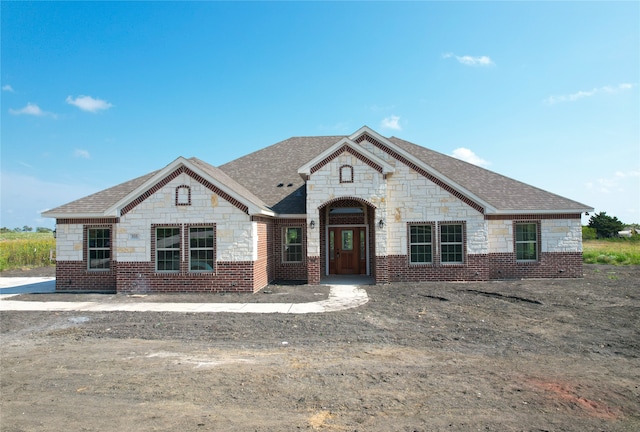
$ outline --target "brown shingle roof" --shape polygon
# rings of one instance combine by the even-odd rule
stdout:
[[[128,181],[71,202],[47,211],[42,214],[46,217],[48,213],[59,215],[65,214],[72,215],[85,215],[89,216],[94,214],[100,216],[113,205],[123,199],[134,190],[143,184],[155,175],[159,171],[155,171],[142,176]]]
[[[296,170],[343,138],[345,136],[321,136],[317,137],[293,137],[220,166],[220,168],[260,198],[278,214],[305,214],[306,190],[304,182],[298,174]],[[580,212],[586,210],[590,207],[574,201],[443,154],[392,136],[389,141],[465,189],[493,207],[499,212]]]
[[[279,214],[306,214],[306,190],[305,183],[298,173],[299,168],[346,136],[319,136],[315,137],[293,137],[247,155],[217,167],[195,158],[188,160],[213,178],[260,208],[269,208]],[[395,137],[387,139],[396,146],[449,179],[501,213],[517,212],[580,212],[590,210],[588,206],[429,149]],[[158,170],[48,211],[42,215],[99,216],[157,174]]]
[[[390,141],[474,194],[500,211],[563,211],[574,210],[580,212],[590,207],[588,206],[507,177],[494,172],[392,136]]]
[[[243,185],[250,191],[261,198],[271,209],[280,214],[306,214],[306,192],[305,183],[296,170],[300,167],[337,142],[345,136],[321,136],[317,137],[293,137],[242,157],[218,167]]]

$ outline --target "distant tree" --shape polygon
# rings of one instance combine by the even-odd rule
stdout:
[[[588,226],[595,229],[597,233],[597,238],[607,238],[615,236],[624,228],[624,223],[619,220],[614,216],[612,217],[607,215],[606,212],[600,212],[590,217]]]
[[[30,232],[33,231],[33,228],[29,226],[25,225],[22,229],[22,231],[26,232]]]
[[[22,232],[22,229],[19,227],[17,227],[12,230],[15,232]]]
[[[597,231],[593,228],[587,226],[583,226],[582,229],[582,239],[585,240],[595,240],[597,237]]]
[[[12,230],[6,227],[2,227],[1,229],[0,227],[0,233],[4,233],[11,232]]]
[[[48,233],[52,232],[52,229],[45,227],[37,227],[36,230],[37,233]]]

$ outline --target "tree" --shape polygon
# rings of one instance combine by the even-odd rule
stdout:
[[[590,217],[588,226],[595,229],[597,233],[598,238],[607,238],[615,236],[624,228],[624,223],[617,219],[617,217],[612,217],[607,215],[606,212],[600,212]]]
[[[34,229],[32,227],[25,225],[22,229],[22,231],[26,232],[30,232]]]

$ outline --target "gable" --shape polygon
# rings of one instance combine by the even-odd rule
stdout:
[[[357,159],[385,176],[393,172],[394,167],[362,147],[356,145],[356,143],[347,138],[344,138],[335,144],[327,149],[298,169],[298,173],[304,178],[307,179],[314,173],[344,153],[350,154]]]
[[[218,169],[194,158],[189,160],[179,157],[165,168],[64,205],[43,213],[44,217],[63,218],[78,218],[119,217],[126,214],[174,179],[181,174],[186,174],[245,213],[252,214],[273,215],[260,199]]]
[[[182,174],[186,174],[193,179],[215,194],[219,196],[240,210],[244,213],[249,214],[249,207],[228,194],[206,179],[192,171],[192,170],[182,165],[165,177],[120,209],[120,216],[124,216],[155,193],[160,190],[173,180]],[[176,205],[178,205],[178,199],[176,190]]]

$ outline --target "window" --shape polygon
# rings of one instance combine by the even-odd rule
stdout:
[[[209,272],[213,271],[214,259],[214,232],[213,227],[191,227],[189,230],[189,255],[190,259],[189,266],[190,271],[199,272]]]
[[[456,264],[463,263],[463,226],[460,224],[448,224],[440,226],[440,237],[441,259],[441,263]]]
[[[538,242],[537,237],[537,223],[518,223],[515,225],[516,245],[516,259],[519,261],[536,261],[537,259]]]
[[[352,183],[354,182],[354,178],[353,167],[349,165],[344,165],[340,167],[340,183]]]
[[[176,188],[175,193],[175,200],[176,206],[187,206],[191,205],[191,190],[189,186],[185,185],[181,185]]]
[[[410,228],[410,264],[428,264],[432,263],[432,229],[431,225],[412,225]]]
[[[110,268],[111,253],[110,236],[110,228],[90,228],[87,230],[88,250],[88,270],[109,270]]]
[[[302,262],[302,228],[298,227],[286,227],[285,230],[283,253],[283,262]]]
[[[156,270],[162,272],[178,272],[180,269],[180,228],[156,228]]]

